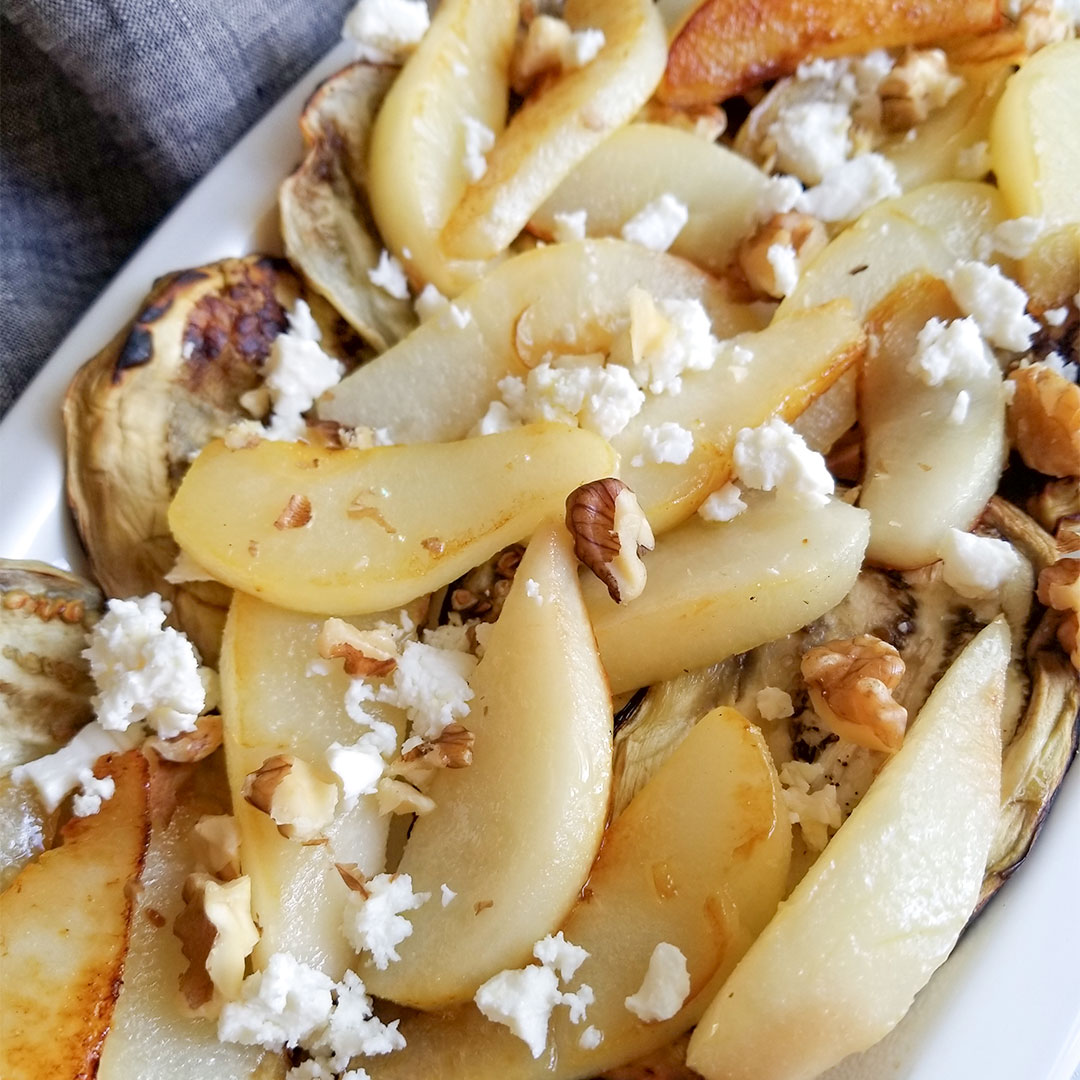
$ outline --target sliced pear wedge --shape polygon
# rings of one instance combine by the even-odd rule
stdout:
[[[775,322],[765,330],[734,339],[710,370],[684,374],[682,393],[649,396],[638,415],[611,442],[620,456],[620,477],[634,491],[654,531],[660,533],[692,515],[708,495],[731,479],[734,441],[740,428],[758,426],[774,415],[791,422],[863,357],[865,338],[845,303],[838,302],[805,312],[792,319]],[[694,447],[684,463],[658,462],[643,451],[644,428],[674,421],[694,436]],[[735,348],[748,349],[753,358],[743,365]]]
[[[534,1060],[524,1044],[506,1028],[487,1021],[473,1005],[445,1013],[405,1017],[401,1029],[408,1043],[402,1052],[364,1061],[373,1080],[449,1080],[466,1076],[473,1080],[575,1080],[626,1063],[670,1042],[694,1023],[728,973],[769,920],[782,895],[791,851],[790,828],[771,760],[760,733],[733,709],[720,707],[703,718],[608,830],[586,890],[562,926],[565,938],[590,953],[570,985],[588,984],[596,997],[580,1027],[570,1024],[562,1007],[555,1011],[547,1051]],[[665,941],[683,952],[690,977],[690,995],[672,1018],[644,1024],[624,1006],[625,999],[639,989],[655,945]],[[583,1029],[590,1023],[605,1034],[598,1048],[588,1051],[578,1043]]]
[[[192,465],[170,508],[169,523],[177,543],[219,580],[292,610],[332,614],[344,611],[368,613],[396,607],[447,584],[507,545],[530,535],[543,518],[559,512],[567,494],[582,483],[611,474],[615,459],[607,441],[587,431],[551,423],[531,425],[503,434],[453,443],[382,447],[369,450],[328,450],[299,443],[266,442],[234,452],[220,442],[209,445]]]
[[[767,183],[765,175],[748,160],[718,143],[709,142],[690,132],[661,124],[633,123],[616,132],[599,146],[573,170],[530,219],[529,230],[548,240],[554,236],[557,214],[585,210],[589,236],[618,236],[622,226],[645,206],[665,194],[671,194],[687,207],[690,216],[669,250],[714,274],[726,270],[740,241],[754,230],[759,199]]]
[[[760,321],[746,305],[736,304],[719,282],[680,259],[615,239],[538,248],[507,261],[456,300],[457,318],[451,312],[421,326],[395,348],[362,367],[321,399],[318,415],[347,424],[385,428],[395,442],[440,441],[463,438],[498,395],[498,381],[506,375],[523,375],[540,361],[545,351],[585,353],[609,350],[614,333],[626,323],[629,290],[637,285],[657,299],[699,300],[711,318],[714,335],[722,338],[760,327]]]
[[[500,0],[449,0],[439,5],[427,33],[391,87],[374,123],[369,160],[369,198],[380,236],[404,264],[414,283],[432,283],[446,295],[454,296],[484,272],[484,261],[448,258],[439,242],[440,233],[471,182],[466,165],[466,123],[476,121],[497,135],[505,124],[509,96],[508,69],[519,17],[517,6]]]
[[[1007,455],[1004,388],[996,362],[986,374],[929,386],[907,367],[916,352],[916,337],[930,318],[953,319],[960,315],[944,282],[917,274],[899,287],[872,313],[869,325],[879,346],[867,363],[860,393],[860,418],[864,433],[864,476],[858,504],[871,513],[871,537],[866,557],[877,564],[905,570],[935,562],[950,528],[968,529],[996,490]],[[961,392],[967,397],[959,415],[957,401]]]
[[[440,770],[428,791],[437,808],[415,821],[398,869],[411,875],[414,890],[428,891],[435,897],[410,915],[414,933],[400,945],[401,960],[380,971],[368,962],[359,970],[370,993],[428,1010],[469,1001],[481,983],[504,968],[522,966],[530,957],[533,944],[561,925],[586,881],[601,841],[610,793],[612,720],[611,700],[578,584],[577,565],[567,531],[560,525],[541,526],[530,542],[471,683],[475,696],[466,723],[474,736],[472,765],[461,770]],[[438,901],[443,883],[458,895],[445,907]]]
[[[1008,627],[1001,618],[978,634],[949,668],[918,715],[900,751],[884,767],[872,787],[718,993],[691,1039],[687,1063],[708,1080],[808,1080],[850,1054],[870,1046],[895,1026],[935,970],[947,958],[976,903],[997,820],[1001,774],[999,728],[1010,647]]]
[[[315,640],[323,621],[317,617],[284,610],[238,592],[234,596],[226,625],[220,672],[226,765],[241,842],[241,868],[251,879],[253,913],[262,933],[252,957],[257,970],[275,953],[283,950],[339,979],[353,963],[353,953],[341,930],[348,890],[334,867],[335,862],[354,863],[368,877],[383,871],[389,818],[380,815],[373,795],[361,796],[353,809],[340,807],[327,832],[326,844],[303,844],[283,837],[270,817],[247,802],[242,794],[246,776],[276,754],[294,754],[328,781],[334,780],[326,765],[325,752],[331,743],[354,744],[364,731],[345,712],[345,694],[351,679],[332,661],[328,675],[308,674],[308,664],[317,658]],[[366,701],[365,710],[389,722],[403,722],[396,709]],[[379,616],[350,620],[361,627],[376,625]],[[385,617],[396,622],[396,613]]]
[[[652,0],[568,0],[564,14],[571,27],[602,31],[605,43],[596,57],[583,67],[567,71],[523,104],[487,156],[487,168],[453,211],[441,238],[446,251],[457,257],[488,260],[507,248],[541,204],[578,163],[620,127],[627,123],[651,96],[664,71],[667,54],[665,29]]]
[[[729,523],[709,523],[695,518],[661,537],[655,550],[644,557],[649,579],[642,594],[629,604],[615,604],[598,578],[586,577],[583,588],[605,669],[615,694],[671,678],[686,670],[702,667],[791,633],[827,612],[849,592],[858,574],[869,535],[869,516],[838,500],[812,510],[768,496],[751,499],[751,507]]]

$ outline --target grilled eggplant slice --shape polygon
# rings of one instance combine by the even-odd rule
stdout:
[[[248,415],[239,403],[241,395],[261,385],[261,372],[275,337],[287,328],[286,312],[305,294],[301,281],[283,260],[251,255],[173,274],[158,281],[132,324],[77,372],[63,405],[67,442],[67,491],[74,518],[96,578],[108,595],[125,597],[157,591],[174,604],[172,620],[192,638],[206,663],[215,664],[231,591],[214,581],[196,581],[174,586],[163,579],[178,555],[166,521],[167,506],[192,458],[208,440],[222,435],[231,423]],[[308,296],[326,348],[348,364],[358,351],[354,335],[320,299]]]
[[[288,258],[301,270],[311,287],[325,297],[365,341],[381,352],[405,336],[418,322],[409,298],[395,297],[371,282],[368,272],[376,268],[383,248],[371,217],[366,190],[368,144],[375,115],[397,72],[397,67],[357,62],[339,72],[320,85],[307,102],[299,122],[307,153],[300,167],[280,186],[279,199],[282,233]]]

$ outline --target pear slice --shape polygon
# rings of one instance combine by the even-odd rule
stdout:
[[[529,230],[548,240],[555,234],[555,215],[585,210],[589,236],[618,236],[622,226],[649,203],[665,194],[671,194],[687,207],[690,216],[669,250],[714,274],[727,269],[740,241],[754,230],[759,199],[767,184],[766,176],[747,159],[720,144],[707,142],[694,134],[662,124],[636,123],[626,126],[602,143],[574,169],[532,216]]]
[[[567,532],[561,525],[544,525],[531,540],[471,683],[475,695],[466,724],[475,736],[472,765],[462,770],[440,770],[428,791],[437,808],[415,821],[398,869],[412,877],[414,891],[429,891],[435,898],[410,915],[414,933],[400,945],[401,960],[380,971],[368,962],[359,970],[370,993],[429,1010],[470,1000],[480,984],[500,970],[525,964],[535,942],[559,927],[583,887],[601,841],[610,792],[612,720],[611,700],[578,584],[577,564]],[[444,908],[438,899],[443,883],[458,895]]]
[[[596,998],[581,1026],[570,1025],[564,1008],[556,1009],[546,1053],[534,1060],[525,1045],[505,1027],[486,1020],[472,1004],[448,1013],[407,1016],[401,1024],[408,1046],[401,1052],[364,1062],[373,1080],[453,1080],[466,1076],[473,1080],[568,1080],[592,1076],[667,1044],[693,1024],[748,946],[770,919],[783,893],[791,846],[790,828],[769,754],[760,733],[732,708],[719,708],[704,716],[608,830],[586,890],[562,926],[565,938],[590,953],[570,985],[588,984]],[[652,951],[659,942],[671,943],[684,954],[690,976],[690,996],[669,1020],[644,1024],[624,1006],[625,999],[640,987]],[[605,1035],[597,1050],[584,1050],[578,1042],[586,1024],[595,1026]]]
[[[564,16],[573,28],[597,30],[604,34],[604,44],[597,56],[583,67],[566,72],[522,105],[487,156],[487,170],[470,186],[443,230],[442,242],[446,251],[461,258],[488,259],[506,249],[528,222],[532,214],[579,162],[636,114],[652,94],[664,71],[667,54],[665,30],[652,0],[567,0]]]
[[[286,608],[327,614],[384,611],[442,587],[511,543],[529,536],[543,518],[560,511],[567,494],[582,483],[611,474],[615,459],[610,447],[598,434],[547,422],[461,443],[382,447],[368,450],[328,450],[299,443],[266,442],[234,452],[218,441],[205,449],[191,466],[169,510],[169,524],[179,545],[219,580]]]
[[[656,550],[644,556],[649,579],[642,594],[629,604],[615,604],[598,578],[587,577],[582,587],[613,694],[665,680],[789,634],[831,610],[851,589],[859,572],[870,531],[868,514],[837,500],[813,510],[765,495],[750,500],[751,507],[729,523],[708,523],[696,517],[660,538]]]
[[[475,121],[497,134],[505,124],[509,93],[508,69],[519,18],[517,7],[502,0],[448,0],[438,6],[429,29],[388,92],[373,126],[369,159],[368,194],[378,233],[404,264],[412,280],[432,284],[451,297],[484,273],[484,261],[448,258],[439,243],[440,232],[469,185],[465,151],[466,121]]]
[[[867,364],[860,393],[860,417],[864,432],[864,478],[858,504],[871,513],[871,535],[867,558],[890,568],[909,569],[937,561],[942,543],[952,528],[969,529],[997,488],[1006,457],[1004,388],[996,362],[987,374],[929,387],[907,367],[916,350],[916,336],[931,317],[950,319],[960,315],[944,282],[917,274],[897,288],[872,314],[869,327],[880,345]],[[960,392],[968,396],[962,420],[957,420],[954,413]]]
[[[866,795],[715,997],[690,1041],[688,1065],[709,1080],[809,1080],[847,1055],[870,1046],[895,1026],[937,967],[946,959],[975,906],[997,820],[1001,778],[1000,723],[1010,646],[1009,628],[1001,618],[982,631],[954,661],[921,710],[900,751],[886,764]]]
[[[4,1019],[0,1035],[0,1073],[7,1080],[94,1076],[120,986],[133,908],[133,891],[142,870],[149,831],[146,759],[136,750],[102,759],[95,774],[112,776],[116,790],[95,815],[72,819],[62,830],[63,843],[26,866],[0,898],[0,999]]]
[[[340,808],[327,831],[327,843],[307,845],[283,837],[270,817],[246,802],[242,793],[246,776],[276,754],[293,753],[331,781],[324,754],[331,743],[354,744],[364,731],[345,712],[345,694],[351,679],[332,661],[328,675],[308,674],[308,663],[317,659],[315,640],[323,621],[315,616],[287,611],[238,592],[234,596],[226,625],[220,672],[226,765],[241,842],[242,870],[251,880],[253,914],[262,932],[252,958],[257,970],[276,952],[285,951],[339,979],[353,963],[353,952],[340,929],[348,890],[334,868],[335,862],[356,863],[365,876],[383,872],[389,819],[379,814],[374,795],[361,796],[353,809]],[[396,709],[367,701],[365,710],[386,721],[402,723]],[[361,627],[375,626],[380,616],[349,620]],[[383,616],[396,623],[397,614]]]
[[[655,533],[665,531],[691,515],[711,492],[723,486],[732,476],[732,456],[736,435],[742,427],[756,427],[775,415],[791,421],[861,359],[865,345],[861,327],[850,315],[848,306],[839,301],[773,324],[763,331],[734,339],[708,371],[686,372],[681,393],[649,396],[638,415],[611,442],[620,457],[620,477],[634,491]],[[658,462],[642,451],[644,428],[674,421],[694,436],[694,447],[685,463]],[[731,362],[739,356],[736,347],[749,350],[753,357],[745,364]]]
[[[721,283],[680,259],[619,240],[600,240],[535,249],[505,262],[455,300],[456,321],[452,312],[431,320],[386,353],[363,366],[320,399],[319,416],[346,424],[386,428],[394,442],[441,441],[464,438],[498,395],[498,381],[506,375],[523,375],[540,361],[545,351],[585,353],[609,350],[614,332],[626,323],[629,290],[637,285],[657,299],[698,300],[710,316],[714,335],[723,338],[761,326],[748,306],[734,303]]]

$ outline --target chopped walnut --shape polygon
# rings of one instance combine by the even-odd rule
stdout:
[[[686,131],[713,143],[723,135],[727,127],[727,116],[723,108],[717,105],[709,105],[686,107],[679,107],[652,100],[643,107],[636,119],[640,122],[660,124]]]
[[[1030,54],[1045,46],[1061,41],[1070,36],[1071,29],[1069,17],[1064,7],[1051,0],[1034,0],[1024,6],[1017,22],[1017,28],[1023,39],[1025,47]]]
[[[323,659],[343,658],[345,672],[351,676],[365,676],[384,677],[396,668],[398,651],[396,638],[390,629],[378,628],[362,631],[340,618],[330,618],[324,622],[316,639],[316,649]]]
[[[180,763],[192,763],[201,761],[208,757],[220,747],[222,742],[222,717],[216,713],[207,713],[198,717],[195,729],[167,739],[154,735],[145,740],[144,746],[152,750],[165,760]]]
[[[871,635],[862,635],[856,638],[832,641],[808,651],[802,658],[801,668],[815,712],[836,735],[870,749],[893,753],[902,746],[908,718],[906,709],[895,701],[893,693],[904,675],[905,665],[899,653],[891,644]]]
[[[282,836],[307,844],[325,842],[324,830],[332,821],[338,800],[338,786],[320,780],[306,762],[292,755],[276,755],[267,759],[258,770],[247,775],[242,790],[243,798],[253,806],[271,817]]]
[[[641,594],[646,584],[646,569],[640,555],[653,548],[655,543],[651,528],[632,491],[621,480],[606,478],[581,485],[566,500],[566,524],[572,535],[576,557],[603,582],[614,602],[629,602]]]
[[[179,979],[181,992],[190,1010],[199,1016],[215,1016],[224,1002],[236,999],[239,995],[245,972],[245,960],[260,937],[252,918],[250,878],[242,877],[224,883],[216,881],[207,874],[196,873],[188,876],[183,887],[184,908],[175,919],[173,931],[182,944],[182,953],[190,963]]]
[[[775,215],[752,235],[741,242],[738,252],[738,263],[750,286],[760,294],[778,299],[786,295],[793,284],[778,272],[776,250],[791,249],[794,253],[794,272],[796,277],[801,270],[827,243],[827,234],[824,225],[810,215],[791,212]]]
[[[474,739],[473,733],[460,724],[451,723],[435,739],[423,741],[403,754],[401,760],[406,763],[422,762],[433,768],[442,768],[457,769],[468,767],[472,762]]]
[[[1080,518],[1080,485],[1074,477],[1048,481],[1038,493],[1028,500],[1026,506],[1027,512],[1048,532],[1054,533],[1065,519],[1074,516]]]
[[[1038,364],[1012,371],[1008,379],[1016,388],[1014,397],[1008,407],[1010,438],[1026,465],[1040,473],[1062,477],[1080,475],[1080,387],[1044,365]]]
[[[205,815],[199,819],[192,830],[191,844],[197,865],[219,880],[228,881],[238,878],[241,872],[240,855],[240,838],[235,818],[231,815]]]
[[[1058,640],[1074,665],[1080,671],[1080,558],[1067,555],[1040,572],[1038,583],[1038,598],[1040,602],[1054,610],[1063,613],[1058,628]]]
[[[274,522],[274,527],[281,531],[304,527],[312,520],[312,509],[310,501],[306,495],[293,494]]]
[[[943,106],[962,88],[964,79],[949,72],[947,55],[940,49],[908,50],[903,58],[880,83],[878,91],[881,101],[881,121],[883,129],[893,132],[907,131],[927,119],[931,112]]]
[[[376,796],[380,814],[414,814],[421,817],[435,809],[436,803],[428,796],[424,794],[411,784],[401,780],[384,777],[378,781]]]

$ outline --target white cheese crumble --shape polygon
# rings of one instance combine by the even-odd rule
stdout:
[[[738,431],[733,455],[737,479],[748,487],[768,491],[776,490],[778,494],[810,506],[825,506],[834,490],[834,482],[821,455],[809,449],[803,438],[781,419],[775,418],[755,429],[745,428]]]
[[[803,193],[803,185],[795,178],[787,174],[767,177],[759,195],[756,216],[757,221],[766,222],[778,214],[786,213],[794,209]]]
[[[75,817],[89,816],[99,812],[103,801],[112,797],[115,792],[115,782],[112,777],[96,778],[91,770],[88,768],[80,771],[78,778],[81,790],[74,796],[72,804],[72,811]]]
[[[464,154],[463,161],[466,174],[473,183],[479,181],[487,171],[486,154],[495,146],[495,133],[475,117],[465,116],[462,121],[464,130]]]
[[[449,302],[433,283],[426,283],[414,301],[414,308],[419,319],[424,322],[443,314],[449,306]]]
[[[780,688],[768,686],[757,692],[755,696],[755,705],[761,720],[770,721],[791,717],[794,713],[794,708],[792,700],[789,694]]]
[[[374,63],[399,62],[413,50],[429,28],[430,19],[427,4],[422,0],[360,0],[347,16],[343,28],[343,37],[356,41],[358,58]]]
[[[645,457],[650,461],[659,464],[663,463],[682,464],[688,460],[694,448],[694,440],[691,432],[676,422],[666,421],[656,426],[646,425],[642,433],[642,446]]]
[[[794,291],[799,279],[799,271],[797,254],[791,244],[774,243],[766,250],[766,258],[773,272],[777,291],[781,296],[785,296]]]
[[[625,332],[616,337],[612,347],[612,358],[628,367],[638,387],[654,394],[666,393],[677,394],[682,391],[682,375],[688,371],[708,371],[715,365],[719,344],[713,336],[709,317],[700,301],[671,298],[655,301],[647,291],[635,286],[628,293],[629,320]]]
[[[879,153],[865,153],[828,170],[818,185],[803,192],[796,200],[795,208],[825,222],[839,222],[852,220],[883,199],[898,196],[902,193],[894,166]]]
[[[384,249],[380,254],[377,266],[368,270],[367,275],[372,284],[381,289],[395,299],[408,299],[409,295],[408,281],[401,263],[391,254]]]
[[[1077,382],[1078,370],[1078,362],[1066,362],[1058,352],[1050,352],[1038,364],[1030,366],[1040,366],[1070,381]]]
[[[837,795],[838,791],[836,784],[824,784],[825,768],[820,762],[810,763],[798,761],[785,762],[779,773],[783,797],[792,824],[799,824],[806,846],[813,851],[822,851],[828,842],[829,831],[838,829],[841,824],[841,811]]]
[[[538,606],[544,604],[544,598],[542,594],[540,584],[534,579],[530,578],[525,581],[525,588],[526,596]]]
[[[960,595],[972,599],[990,596],[1002,587],[1021,567],[1020,557],[1008,541],[979,536],[952,527],[947,535],[938,553],[942,561],[942,576],[944,581]]]
[[[102,729],[122,731],[143,720],[164,739],[195,729],[197,718],[206,707],[209,670],[201,667],[195,648],[183,633],[163,625],[171,606],[156,593],[129,600],[110,599],[106,613],[90,632],[88,646],[84,653],[99,692],[90,699]]]
[[[566,940],[563,932],[559,931],[554,935],[549,935],[535,944],[533,950],[533,956],[545,966],[555,971],[560,981],[566,982],[571,980],[590,955],[584,948]]]
[[[424,643],[437,648],[468,652],[472,651],[472,643],[470,642],[469,631],[475,625],[475,621],[466,622],[461,621],[447,623],[430,629],[425,629],[422,633]],[[458,613],[451,613],[452,617]]]
[[[445,908],[456,898],[457,893],[444,883],[440,886],[441,900],[441,906]]]
[[[829,171],[843,164],[847,159],[851,149],[850,131],[851,121],[848,105],[840,102],[806,101],[789,105],[781,110],[777,119],[768,127],[768,135],[775,145],[777,165],[782,172],[793,174],[808,185],[819,184]]]
[[[417,909],[430,899],[430,892],[413,893],[411,875],[380,874],[365,881],[365,893],[353,892],[348,895],[344,916],[344,932],[347,939],[357,952],[369,952],[376,967],[384,971],[390,962],[400,960],[396,947],[413,933],[412,923],[400,913]]]
[[[1011,258],[1019,259],[1027,256],[1042,233],[1044,226],[1043,219],[1027,216],[1022,216],[1017,218],[1003,221],[993,228],[989,235],[990,250],[996,250]]]
[[[958,179],[980,181],[990,172],[992,165],[988,141],[982,140],[957,151],[956,157],[955,172]]]
[[[698,513],[704,520],[712,522],[727,522],[732,520],[748,508],[741,496],[741,491],[735,483],[729,482],[709,495],[698,509]]]
[[[411,733],[426,739],[437,738],[447,726],[467,716],[470,710],[468,703],[474,695],[467,682],[477,663],[476,657],[460,651],[437,648],[420,642],[410,641],[404,645],[393,673],[392,684],[380,686],[376,699],[404,709],[411,723]]]
[[[559,212],[554,215],[553,222],[553,239],[559,243],[567,243],[585,239],[587,224],[587,210],[582,209],[572,212]]]
[[[475,992],[474,1001],[481,1013],[489,1020],[507,1026],[511,1032],[525,1043],[534,1059],[539,1058],[546,1044],[551,1014],[562,998],[555,972],[546,966],[531,965],[517,970],[504,970],[489,979]]]
[[[948,419],[950,423],[959,425],[965,421],[968,415],[970,407],[971,397],[970,393],[966,390],[960,390],[957,394],[949,414]]]
[[[373,1012],[373,1005],[362,980],[350,969],[335,987],[336,1002],[326,1028],[312,1048],[331,1052],[330,1063],[334,1070],[344,1070],[352,1058],[359,1055],[369,1056],[382,1055],[405,1049],[405,1039],[398,1030],[399,1020],[385,1025]]]
[[[937,386],[952,382],[964,383],[987,377],[997,366],[983,339],[978,325],[972,317],[946,322],[932,317],[919,332],[916,338],[916,350],[908,364],[908,371],[929,386]]]
[[[325,752],[328,766],[341,782],[343,800],[342,807],[345,811],[353,810],[361,795],[376,793],[378,781],[384,773],[386,764],[380,749],[378,738],[370,733],[363,736],[354,745],[345,746],[335,740]]]
[[[583,1030],[579,1039],[579,1048],[586,1050],[592,1050],[597,1048],[603,1040],[603,1034],[594,1026],[590,1025]]]
[[[665,193],[641,209],[624,224],[621,230],[621,237],[627,241],[637,243],[653,251],[660,252],[668,250],[687,222],[689,215],[687,207],[671,193]]]
[[[590,63],[599,53],[606,41],[604,32],[596,29],[586,29],[572,32],[564,47],[561,51],[561,61],[564,69],[571,70],[583,67]]]
[[[625,999],[625,1005],[628,1010],[645,1022],[657,1022],[666,1020],[676,1015],[689,996],[691,987],[685,956],[677,947],[662,941],[653,950],[645,976],[638,991]]]
[[[960,261],[947,275],[946,280],[955,301],[964,313],[974,318],[984,338],[993,345],[1015,351],[1021,351],[1030,347],[1031,337],[1038,328],[1037,322],[1026,314],[1027,296],[1018,285],[1003,275],[999,268],[974,261]]]
[[[1068,307],[1062,306],[1045,310],[1042,315],[1042,319],[1048,326],[1055,327],[1059,327],[1063,325],[1068,315]]]

